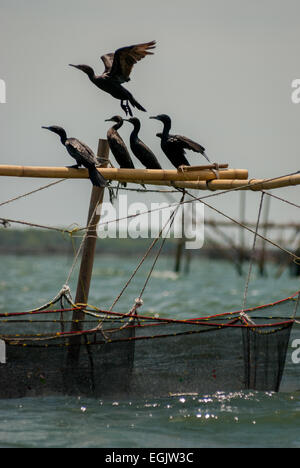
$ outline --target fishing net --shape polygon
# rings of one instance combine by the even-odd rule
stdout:
[[[237,391],[245,389],[272,391],[279,391],[289,355],[291,334],[294,330],[296,308],[298,304],[298,294],[280,302],[247,310],[189,320],[175,320],[144,316],[130,313],[124,314],[105,311],[96,308],[75,306],[69,291],[66,287],[53,301],[41,308],[27,312],[0,314],[0,398],[57,394],[84,395],[102,397],[134,396],[142,398],[195,393],[212,393],[218,391]],[[81,331],[74,332],[73,312],[80,309],[84,314]],[[293,377],[299,389],[299,367],[293,366]]]

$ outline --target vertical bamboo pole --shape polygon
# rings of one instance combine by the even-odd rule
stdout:
[[[181,265],[183,252],[184,248],[185,238],[184,223],[185,225],[184,210],[182,206],[181,228],[181,238],[178,239],[176,251],[175,261],[175,265],[174,272],[179,273],[181,269]]]
[[[239,233],[240,235],[240,239],[239,256],[238,260],[239,266],[239,273],[241,277],[243,273],[243,264],[245,260],[245,231],[243,227],[240,227]],[[239,219],[241,224],[245,224],[246,220],[245,221],[246,203],[246,192],[241,190],[240,195],[240,210]]]
[[[261,240],[261,250],[259,262],[259,271],[261,276],[266,276],[265,262],[266,260],[266,241],[262,239]],[[263,235],[265,238],[267,237],[268,229],[267,225],[268,223],[270,208],[271,197],[269,196],[268,196],[266,201],[265,202],[265,207],[263,223],[264,225]]]
[[[75,303],[78,304],[87,304],[92,276],[97,238],[97,227],[100,220],[101,210],[104,194],[104,188],[97,187],[93,187],[90,202],[87,225],[88,226],[87,235],[83,247],[81,263],[78,281]],[[109,146],[107,140],[99,139],[97,156],[100,157],[102,162],[101,167],[107,167],[109,154]],[[79,359],[80,344],[81,338],[80,336],[70,338],[69,357],[73,362]],[[73,314],[71,331],[81,331],[83,326],[83,321],[86,315],[82,312],[77,310]],[[103,160],[107,160],[107,162],[103,162]]]

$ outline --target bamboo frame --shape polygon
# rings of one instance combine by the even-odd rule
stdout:
[[[111,180],[129,182],[144,181],[142,182],[155,181],[191,181],[200,180],[204,181],[216,179],[218,175],[211,169],[198,169],[199,165],[196,170],[189,171],[181,170],[161,170],[131,169],[101,168],[100,172],[107,180]],[[0,165],[0,176],[39,178],[65,178],[84,179],[88,178],[88,171],[85,169],[78,169],[63,167],[20,166]],[[220,179],[248,179],[248,171],[243,169],[228,169],[219,171],[219,175]]]
[[[170,186],[178,188],[194,189],[199,190],[228,190],[237,189],[257,191],[264,190],[268,190],[292,186],[300,185],[300,173],[288,176],[271,179],[248,179],[248,171],[243,169],[234,169],[220,170],[218,179],[215,171],[207,169],[199,170],[200,167],[208,167],[206,166],[199,166],[186,170],[162,170],[128,169],[102,168],[100,170],[102,174],[107,180],[111,180],[125,182],[158,186]],[[0,165],[0,176],[15,177],[44,178],[57,179],[55,178],[88,179],[88,171],[85,169],[77,169],[62,167],[15,166],[9,165]]]

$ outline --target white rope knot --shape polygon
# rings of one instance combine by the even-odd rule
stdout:
[[[71,292],[70,288],[66,283],[64,286],[63,284],[62,290],[61,288],[60,294],[70,294]]]
[[[137,309],[141,307],[144,303],[142,299],[140,298],[136,298],[135,301],[135,303],[129,313],[129,315],[133,315],[136,314]]]
[[[244,318],[249,324],[255,325],[255,323],[246,313],[242,311],[241,313],[240,311],[240,316]]]

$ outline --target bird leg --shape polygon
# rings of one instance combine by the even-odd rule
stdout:
[[[118,192],[117,193],[116,195],[113,188],[108,186],[109,194],[110,203],[113,205],[114,204],[114,200],[117,198]],[[116,189],[118,190],[118,188]]]
[[[124,105],[124,101],[121,101],[121,106],[124,111],[127,117],[128,113],[132,118],[133,114],[129,105],[128,99]]]

